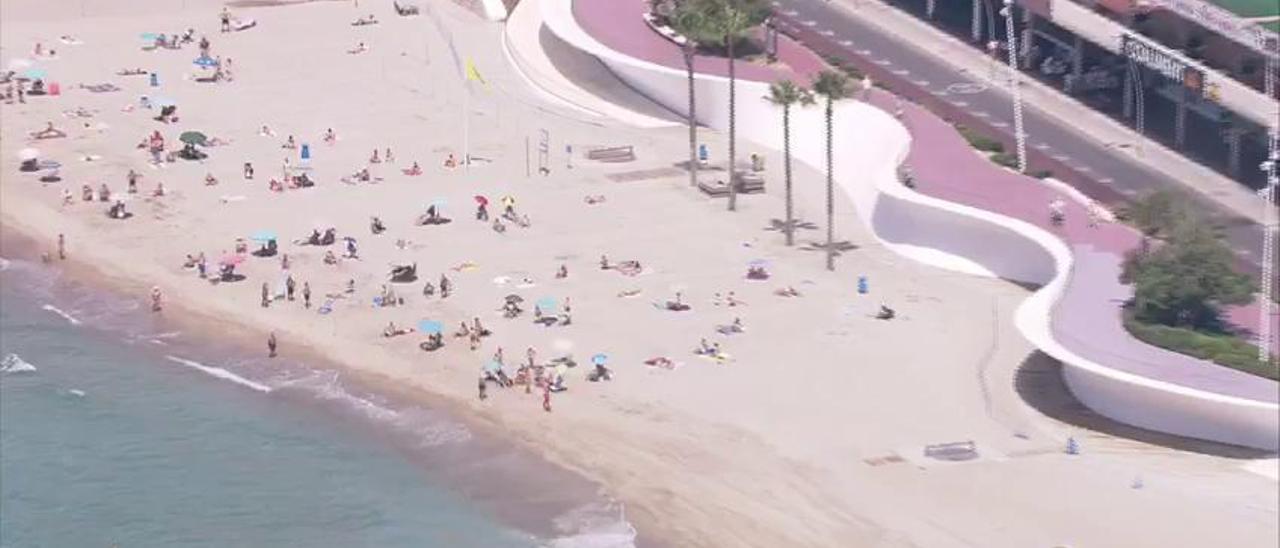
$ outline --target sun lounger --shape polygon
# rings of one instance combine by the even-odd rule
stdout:
[[[751,173],[738,173],[736,177],[739,193],[756,193],[763,192],[765,188],[765,181],[761,176]],[[711,197],[721,197],[728,196],[729,192],[729,187],[725,182],[721,181],[708,182],[706,181],[699,181],[698,188]]]
[[[978,455],[975,442],[971,441],[965,441],[963,442],[956,442],[926,445],[924,449],[924,456],[941,460],[955,461],[970,460],[976,458]]]
[[[633,146],[627,145],[628,146],[604,147],[599,147],[588,150],[587,155],[588,159],[604,162],[617,163],[634,161],[636,157]]]

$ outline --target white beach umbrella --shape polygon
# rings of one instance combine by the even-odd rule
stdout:
[[[8,69],[15,71],[23,69],[28,68],[34,65],[34,62],[28,59],[16,58],[9,61],[7,65]]]
[[[18,151],[18,155],[19,159],[25,161],[35,159],[41,155],[40,151],[34,148],[25,148]]]

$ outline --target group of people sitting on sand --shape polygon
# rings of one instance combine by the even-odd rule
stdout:
[[[617,263],[611,263],[606,255],[602,255],[599,264],[601,270],[614,270],[629,276],[636,276],[642,272],[643,268],[640,262],[635,260],[628,260]]]
[[[489,330],[483,327],[479,318],[475,316],[472,326],[468,326],[466,321],[461,322],[459,330],[453,334],[457,338],[465,337],[468,339],[472,351],[476,350],[479,346],[482,338],[492,334]]]

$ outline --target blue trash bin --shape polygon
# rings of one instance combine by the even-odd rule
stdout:
[[[859,276],[857,284],[857,290],[859,294],[867,294],[869,291],[868,281],[866,276]]]
[[[309,160],[311,156],[309,144],[301,144],[301,160]]]
[[[159,85],[158,75],[153,72],[149,74],[150,86],[153,87],[158,87]]]

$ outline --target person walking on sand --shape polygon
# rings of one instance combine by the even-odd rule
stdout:
[[[448,297],[452,289],[452,284],[446,276],[442,274],[439,285],[441,297],[442,299]]]
[[[136,194],[138,191],[137,183],[140,176],[138,173],[131,169],[127,175],[128,194]]]
[[[289,256],[286,252],[281,255],[281,269],[287,271],[290,267],[290,261]]]
[[[288,301],[295,301],[295,293],[296,283],[292,275],[288,275],[286,279],[286,292]]]
[[[243,173],[244,179],[248,180],[252,180],[254,177],[254,170],[253,166],[251,162],[245,162],[243,168]]]
[[[547,382],[543,384],[543,400],[542,405],[545,412],[552,412],[551,401],[551,382]]]
[[[163,296],[159,286],[153,286],[151,290],[151,298],[152,304],[151,308],[153,312],[160,312],[162,309],[162,302]]]
[[[57,251],[59,260],[66,260],[66,255],[65,238],[64,234],[60,233],[57,240]]]
[[[478,388],[478,396],[481,401],[487,399],[486,388],[487,390],[487,382],[485,377],[483,373],[479,376],[477,388]]]
[[[225,6],[220,14],[221,30],[222,33],[226,33],[231,32],[231,16],[228,9]]]
[[[504,360],[503,347],[498,347],[493,357],[493,361],[501,365],[505,365]]]
[[[304,308],[310,309],[311,305],[311,290],[308,282],[304,282],[302,292],[304,303]]]
[[[277,357],[277,348],[278,344],[276,335],[273,330],[269,335],[267,342],[269,353],[268,357],[273,358]]]
[[[263,282],[261,288],[261,307],[265,308],[269,307],[270,302],[269,297],[269,290],[267,282]]]

